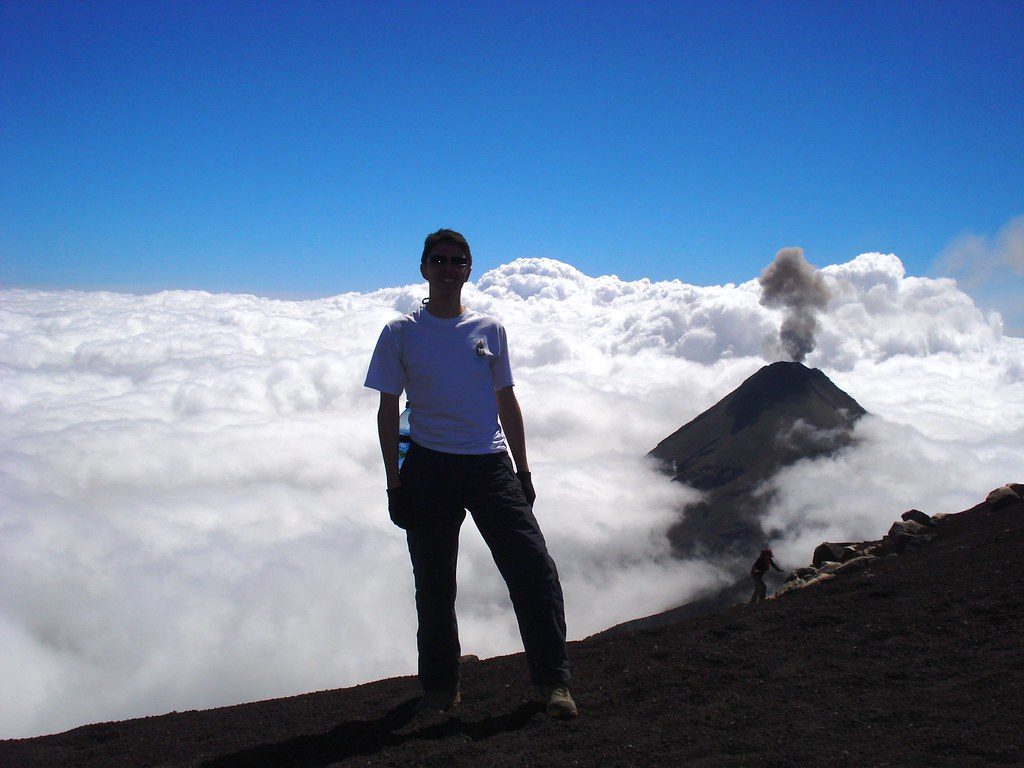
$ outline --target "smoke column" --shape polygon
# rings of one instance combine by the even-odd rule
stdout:
[[[779,332],[781,344],[792,361],[802,362],[815,347],[815,334],[818,327],[817,312],[825,308],[830,297],[830,293],[822,275],[804,258],[802,249],[797,247],[779,249],[773,262],[764,270],[759,279],[762,290],[761,305],[771,308],[782,308],[787,311]]]

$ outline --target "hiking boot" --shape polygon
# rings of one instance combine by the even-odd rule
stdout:
[[[419,719],[445,713],[456,706],[461,702],[461,696],[459,690],[452,691],[448,690],[426,691],[416,705],[413,718]]]
[[[563,684],[551,686],[542,686],[538,688],[540,698],[545,707],[546,714],[553,718],[566,720],[576,718],[578,714],[578,709],[567,686]]]

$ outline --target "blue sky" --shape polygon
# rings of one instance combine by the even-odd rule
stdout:
[[[935,259],[965,232],[992,237],[1024,208],[1024,2],[545,3],[285,2],[33,2],[0,5],[0,286],[150,291],[173,287],[308,298],[414,282],[422,236],[441,225],[461,229],[473,244],[477,273],[520,256],[556,257],[586,272],[710,284],[751,279],[785,246],[800,245],[813,264],[841,263],[864,251],[896,252],[912,274],[935,274]]]

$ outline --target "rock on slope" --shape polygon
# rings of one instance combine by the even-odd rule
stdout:
[[[54,736],[0,743],[0,765],[24,768],[142,766],[169,768],[264,766],[566,766],[802,766],[829,763],[864,766],[1011,766],[1024,762],[1024,613],[1021,609],[1020,564],[1024,555],[1024,505],[1017,491],[944,519],[929,545],[874,562],[871,567],[751,608],[733,608],[719,615],[571,644],[581,718],[569,723],[550,721],[531,701],[521,654],[471,663],[464,671],[464,702],[448,721],[418,730],[407,725],[417,688],[413,678],[385,680],[356,687],[214,710],[87,726]]]

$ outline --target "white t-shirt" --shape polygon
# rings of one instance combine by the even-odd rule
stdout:
[[[437,451],[460,454],[504,453],[507,444],[498,420],[495,391],[513,385],[504,328],[495,318],[469,310],[452,319],[438,319],[422,308],[389,322],[382,331],[372,357],[365,381],[366,387],[397,396],[406,391],[410,407],[410,435],[414,442]]]

